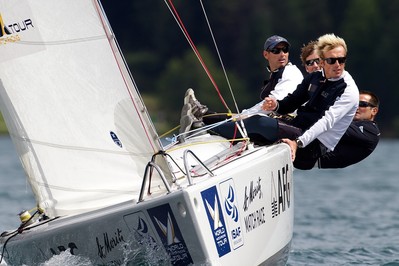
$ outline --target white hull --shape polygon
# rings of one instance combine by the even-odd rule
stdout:
[[[201,177],[193,178],[193,185],[188,185],[187,179],[178,180],[179,185],[172,188],[171,193],[145,197],[143,202],[131,201],[83,214],[62,217],[33,225],[8,241],[6,246],[5,259],[9,265],[32,265],[46,261],[56,254],[68,250],[74,255],[90,259],[93,264],[121,265],[127,262],[156,264],[189,265],[285,265],[287,259],[293,232],[294,203],[292,169],[289,147],[283,143],[271,146],[246,150],[228,163],[213,170],[213,177],[206,174]],[[201,157],[200,152],[208,149],[200,145],[187,147]],[[176,159],[186,147],[171,153]],[[0,238],[2,245],[7,237]]]

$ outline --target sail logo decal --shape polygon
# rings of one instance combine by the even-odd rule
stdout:
[[[122,143],[117,136],[113,131],[110,131],[110,135],[115,144],[118,145],[121,149],[122,147]]]
[[[231,250],[228,236],[223,215],[221,211],[221,207],[219,198],[217,192],[216,185],[201,192],[201,194],[206,212],[208,217],[208,219],[213,236],[216,247],[220,258],[221,257],[229,253]]]
[[[187,265],[193,262],[190,254],[184,240],[177,223],[169,204],[165,204],[147,210],[148,214],[149,214],[159,236],[166,250],[170,257],[170,261],[172,265]]]
[[[41,35],[39,23],[31,9],[29,8],[30,4],[27,0],[19,0],[18,5],[12,4],[4,6],[0,11],[0,62],[4,62],[10,60],[27,56],[40,52],[46,51],[46,46]],[[20,6],[24,6],[24,8],[19,8]],[[16,45],[18,44],[24,44],[22,45]]]
[[[2,37],[7,34],[7,35],[10,34],[11,34],[11,33],[5,25],[3,21],[2,15],[0,13],[0,27],[1,27],[0,31],[1,29],[0,33],[0,37]]]
[[[277,181],[276,183],[275,178],[272,171],[271,182],[271,210],[272,218],[276,217],[285,211],[290,208],[291,190],[291,177],[290,179],[288,164],[281,169],[277,171]]]
[[[162,232],[164,237],[166,237],[168,247],[170,245],[181,243],[180,242],[180,241],[177,237],[174,230],[173,223],[170,216],[170,213],[168,213],[166,224],[164,224],[155,217],[154,216],[154,221],[155,219],[156,223]]]
[[[237,195],[233,179],[229,179],[219,184],[221,197],[224,199],[224,209],[227,215],[226,220],[227,225],[228,229],[228,234],[231,245],[234,250],[240,247],[244,244],[244,238],[242,232],[243,227],[241,223],[240,216],[237,199]]]
[[[28,30],[35,27],[34,26],[32,20],[33,19],[28,18],[24,19],[21,21],[17,22],[13,22],[7,25],[6,24],[3,19],[3,17],[1,13],[0,15],[0,45],[3,45],[8,43],[17,42],[21,40],[21,38],[18,33]]]

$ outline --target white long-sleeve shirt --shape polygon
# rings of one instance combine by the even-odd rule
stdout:
[[[269,96],[273,97],[278,100],[285,98],[288,94],[293,92],[297,87],[297,85],[301,83],[303,79],[303,75],[296,65],[289,62],[285,67],[281,77],[272,91],[271,91]],[[268,111],[262,110],[264,99],[262,101],[256,104],[252,107],[243,111],[242,114],[267,114],[271,113]]]
[[[303,76],[301,72],[296,65],[294,65],[290,63],[288,63],[285,67],[281,78],[278,82],[275,87],[270,93],[271,96],[278,100],[280,100],[287,96],[288,94],[293,92],[296,89],[297,85],[301,83],[303,79]]]
[[[346,84],[346,88],[340,97],[336,100],[334,104],[328,108],[323,116],[299,137],[305,147],[310,143],[317,138],[320,142],[328,148],[328,150],[333,151],[335,147],[349,126],[353,118],[358,107],[359,97],[359,91],[357,86],[351,75],[345,71],[338,79],[329,79],[329,81],[333,81],[343,79]]]

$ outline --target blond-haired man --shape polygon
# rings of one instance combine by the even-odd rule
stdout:
[[[263,109],[267,111],[276,111],[282,114],[292,112],[297,109],[297,115],[290,125],[301,130],[297,138],[283,138],[282,141],[287,143],[291,147],[292,155],[295,167],[301,169],[312,169],[319,158],[329,151],[333,151],[335,147],[349,126],[357,110],[359,98],[359,93],[357,85],[351,76],[345,69],[345,65],[347,54],[347,45],[343,39],[333,34],[326,34],[318,38],[317,43],[317,48],[318,54],[321,60],[320,65],[323,71],[317,71],[308,75],[293,93],[281,100],[276,100],[271,97],[267,97],[263,105]],[[280,137],[285,135],[280,132]]]

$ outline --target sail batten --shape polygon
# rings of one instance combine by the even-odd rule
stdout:
[[[46,209],[51,216],[80,212],[112,205],[120,202],[137,198],[140,189],[145,167],[153,154],[162,149],[151,121],[106,19],[97,1],[89,0],[30,0],[12,1],[0,0],[2,26],[7,30],[0,39],[0,107],[38,204]],[[26,23],[23,30],[13,25]],[[154,179],[153,186],[159,186],[160,182]],[[161,161],[163,169],[167,169],[165,161]]]

